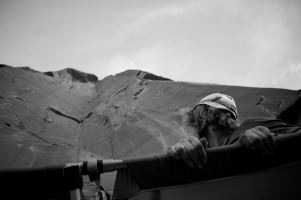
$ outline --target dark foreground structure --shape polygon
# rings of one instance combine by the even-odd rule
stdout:
[[[277,147],[274,155],[265,156],[258,152],[254,152],[249,150],[240,144],[236,144],[214,148],[207,149],[208,162],[202,170],[188,168],[182,161],[175,161],[167,155],[152,156],[119,160],[98,160],[95,164],[99,173],[105,173],[109,171],[117,170],[118,174],[116,180],[114,190],[113,199],[159,199],[163,200],[176,199],[283,199],[300,199],[301,171],[301,133],[295,133],[279,136],[275,138]],[[77,189],[81,190],[83,185],[81,175],[90,175],[94,173],[91,169],[92,160],[80,163],[70,163],[66,165],[57,165],[26,169],[1,170],[0,174],[2,195],[15,199],[77,199],[71,194]]]

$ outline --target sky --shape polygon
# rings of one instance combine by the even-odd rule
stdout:
[[[135,0],[50,0],[0,0],[0,63],[16,67],[25,66],[43,72],[61,70],[67,68],[71,68],[88,73],[95,74],[99,79],[131,69],[141,70],[171,79],[175,81],[257,87],[280,88],[296,90],[301,89],[301,0],[295,0]]]

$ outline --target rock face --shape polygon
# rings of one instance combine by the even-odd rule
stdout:
[[[175,144],[180,139],[188,136],[181,126],[181,118],[178,113],[179,109],[185,107],[191,107],[206,95],[216,92],[228,94],[234,98],[238,107],[239,117],[239,122],[250,116],[257,116],[278,117],[301,127],[301,92],[292,90],[242,87],[234,86],[196,84],[181,82],[177,82],[142,71],[131,70],[99,80],[94,75],[85,73],[72,69],[66,69],[56,72],[37,72],[27,67],[23,68],[16,68],[5,65],[0,65],[0,168],[28,167],[82,161],[94,157],[99,159],[135,157],[156,154],[164,154],[168,146]]]

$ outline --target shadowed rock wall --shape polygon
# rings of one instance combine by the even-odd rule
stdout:
[[[96,76],[71,69],[66,69],[56,72],[49,72],[41,73],[27,68],[16,68],[0,64],[0,168],[27,167],[81,161],[94,157],[100,159],[111,158],[115,159],[165,153],[168,146],[175,144],[180,139],[188,136],[181,126],[181,118],[178,114],[178,110],[183,107],[191,107],[206,95],[216,92],[228,94],[235,98],[239,114],[238,118],[239,122],[250,116],[257,116],[278,117],[286,120],[293,124],[301,126],[301,91],[281,89],[257,88],[177,82],[145,72],[134,70],[129,70],[114,76],[110,76],[98,81]]]

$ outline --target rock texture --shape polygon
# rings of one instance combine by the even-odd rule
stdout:
[[[165,153],[168,146],[175,144],[180,139],[188,136],[181,126],[181,118],[178,113],[179,109],[183,107],[192,106],[205,96],[215,92],[228,94],[235,98],[238,107],[239,117],[239,122],[250,116],[257,116],[278,117],[301,127],[301,92],[292,90],[263,88],[200,84],[177,82],[142,71],[131,70],[99,80],[95,75],[85,73],[72,69],[66,69],[56,72],[37,72],[27,67],[17,68],[5,65],[0,65],[0,168],[28,167],[82,161],[94,157],[100,159],[133,157]],[[107,179],[109,186],[113,180]]]

